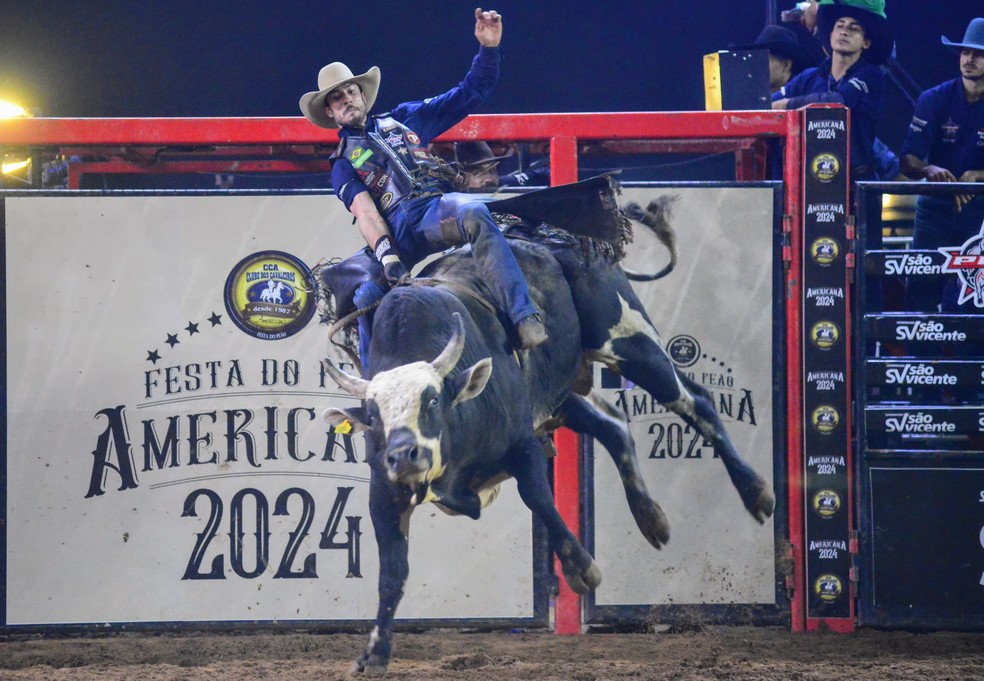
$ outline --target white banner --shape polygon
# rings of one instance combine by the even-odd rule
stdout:
[[[773,478],[773,419],[772,370],[777,349],[773,347],[773,224],[773,190],[764,188],[638,188],[624,190],[622,202],[634,201],[645,207],[651,199],[668,194],[678,196],[671,221],[677,236],[679,263],[669,276],[656,282],[633,284],[679,369],[710,391],[721,418],[737,449],[771,485]],[[595,443],[592,504],[595,528],[595,555],[604,576],[594,601],[599,606],[686,604],[772,604],[776,602],[774,528],[771,519],[763,528],[746,512],[721,463],[699,435],[636,387],[601,390],[628,415],[642,471],[653,498],[661,505],[670,522],[671,540],[660,552],[653,549],[638,532],[626,504],[615,467],[600,444]],[[639,226],[625,267],[653,273],[668,262],[667,250]]]
[[[6,495],[6,625],[160,622],[372,619],[375,615],[377,558],[368,509],[368,471],[361,438],[336,434],[320,417],[326,406],[353,404],[321,371],[327,328],[308,318],[312,301],[302,285],[304,270],[324,257],[349,255],[363,244],[343,205],[332,195],[62,196],[5,197],[7,390]],[[478,522],[448,517],[430,505],[416,511],[411,526],[410,576],[400,618],[524,618],[533,616],[532,518],[510,483]]]

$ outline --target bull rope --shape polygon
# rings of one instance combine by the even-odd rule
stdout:
[[[336,342],[334,336],[361,317],[373,311],[381,304],[382,299],[369,305],[357,309],[332,323],[328,330],[328,338],[329,344],[339,348],[361,371],[361,358],[352,348],[352,343],[348,341]],[[410,279],[399,285],[437,287],[442,286],[446,288],[459,298],[468,297],[492,312],[497,314],[497,309],[488,299],[464,285],[457,282],[445,279],[428,277]]]
[[[364,315],[369,313],[379,306],[382,301],[380,300],[361,308],[357,309],[332,323],[328,330],[328,338],[329,344],[337,347],[347,355],[359,369],[361,376],[361,360],[358,354],[352,350],[351,343],[340,343],[335,341],[334,337],[338,332]]]

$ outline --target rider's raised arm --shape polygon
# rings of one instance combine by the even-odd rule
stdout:
[[[496,10],[483,11],[480,7],[475,9],[475,37],[482,46],[487,47],[497,47],[501,41],[502,33],[502,18]]]

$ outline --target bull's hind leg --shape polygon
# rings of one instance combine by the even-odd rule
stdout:
[[[375,624],[364,652],[353,664],[351,672],[369,675],[381,675],[385,673],[391,654],[393,621],[397,607],[402,597],[409,572],[408,555],[408,532],[409,518],[413,508],[395,497],[385,481],[373,471],[370,484],[370,514],[378,547],[379,563],[378,596],[379,600]]]
[[[775,496],[769,485],[749,465],[740,455],[734,447],[714,406],[712,398],[707,390],[691,379],[678,373],[678,377],[687,389],[679,401],[666,405],[713,443],[715,454],[721,458],[746,508],[759,523],[764,523],[773,513],[775,506]]]
[[[774,495],[765,480],[754,471],[735,449],[715,409],[709,393],[700,385],[678,372],[657,340],[655,329],[647,323],[648,328],[623,336],[613,336],[602,353],[594,353],[594,358],[605,363],[649,392],[656,401],[680,416],[711,443],[715,453],[722,461],[747,510],[761,523],[771,516],[775,505]]]
[[[634,443],[625,416],[593,390],[585,397],[574,394],[569,395],[558,410],[557,416],[563,424],[577,432],[595,438],[606,448],[616,465],[623,485],[630,510],[640,531],[655,548],[661,548],[669,539],[669,526],[666,516],[660,507],[650,496],[638,465]]]
[[[551,547],[561,563],[564,576],[571,589],[580,594],[584,594],[598,586],[601,581],[601,572],[594,560],[576,537],[568,528],[554,505],[552,492],[547,478],[546,463],[540,443],[532,434],[510,452],[506,465],[506,471],[516,479],[518,490],[523,501],[545,525]]]

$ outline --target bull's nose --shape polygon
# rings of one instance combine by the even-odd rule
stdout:
[[[411,446],[395,449],[391,449],[387,454],[387,462],[391,469],[398,469],[401,467],[415,467],[419,457],[419,449],[415,446]]]

